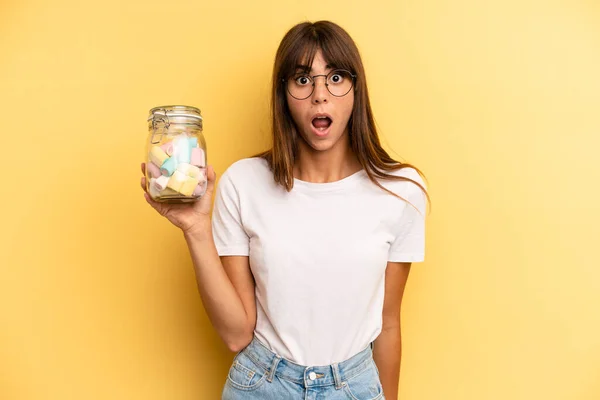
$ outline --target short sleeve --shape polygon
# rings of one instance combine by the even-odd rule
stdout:
[[[242,224],[240,201],[239,193],[226,170],[219,181],[216,193],[212,216],[212,228],[214,241],[217,251],[220,256],[232,255],[245,256],[249,256],[249,238]]]
[[[410,203],[405,206],[397,228],[396,238],[390,247],[388,261],[395,262],[420,262],[424,261],[425,255],[425,226],[426,204],[426,194],[417,186],[410,182],[410,191],[405,195],[399,194]],[[415,172],[415,176],[410,176],[410,178],[426,187],[420,176]]]

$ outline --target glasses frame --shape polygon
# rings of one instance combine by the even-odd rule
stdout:
[[[306,74],[312,81],[312,89],[309,95],[303,98],[299,98],[295,96],[290,92],[289,87],[289,80],[292,79],[293,75],[287,78],[282,78],[281,80],[283,83],[287,92],[294,98],[298,100],[304,100],[312,96],[314,92],[316,84],[315,78],[321,76],[325,77],[325,85],[328,91],[332,96],[337,97],[343,97],[347,95],[352,89],[354,87],[357,75],[353,74],[347,70],[338,68],[331,71],[327,74],[311,75]],[[352,83],[348,91],[342,95],[335,95],[329,90],[328,77],[338,71],[342,71],[348,73],[352,79]]]

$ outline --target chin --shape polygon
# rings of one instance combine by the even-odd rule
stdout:
[[[330,150],[334,148],[342,142],[341,137],[334,138],[328,137],[326,138],[312,138],[312,140],[308,140],[304,139],[310,149],[319,152],[324,152]]]

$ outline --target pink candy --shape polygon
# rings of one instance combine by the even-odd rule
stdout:
[[[206,186],[206,184],[205,182],[201,182],[194,190],[193,194],[191,194],[195,197],[197,197],[204,194]]]
[[[193,148],[191,154],[191,164],[200,167],[204,168],[205,167],[204,156],[204,151],[200,148]]]
[[[162,149],[168,156],[172,156],[173,154],[173,146],[172,142],[169,142],[162,145],[161,146]]]
[[[157,178],[162,175],[160,170],[153,162],[149,162],[147,165],[148,171],[150,176],[154,178]]]

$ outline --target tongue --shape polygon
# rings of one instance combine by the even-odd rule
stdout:
[[[331,120],[328,118],[317,118],[312,121],[313,126],[314,126],[319,129],[329,127],[331,123]]]

